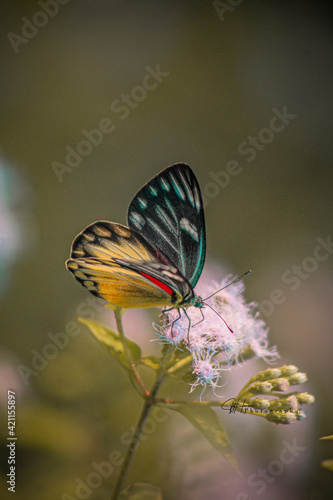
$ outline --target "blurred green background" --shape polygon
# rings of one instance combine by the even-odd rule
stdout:
[[[0,279],[1,337],[0,370],[2,415],[1,488],[7,490],[6,405],[7,388],[17,391],[17,499],[60,499],[77,498],[108,499],[119,468],[80,498],[76,490],[95,470],[93,464],[107,460],[113,449],[123,453],[127,446],[119,438],[137,422],[141,404],[121,369],[82,326],[63,348],[49,348],[47,361],[38,360],[40,371],[28,372],[53,335],[76,326],[78,314],[112,324],[112,317],[74,281],[64,267],[74,236],[93,221],[103,219],[126,224],[127,206],[138,189],[160,170],[175,162],[187,162],[196,173],[206,201],[208,263],[221,265],[221,280],[228,271],[238,274],[252,268],[253,274],[246,279],[247,298],[258,302],[270,328],[270,343],[277,344],[283,363],[295,364],[310,377],[305,389],[317,397],[306,422],[280,428],[251,417],[222,415],[244,475],[241,479],[180,416],[169,417],[139,448],[127,481],[150,481],[162,487],[166,499],[268,498],[327,499],[332,487],[332,473],[319,467],[320,460],[333,456],[333,446],[317,439],[332,432],[332,249],[320,251],[325,260],[313,259],[319,237],[326,242],[332,233],[332,89],[332,20],[329,2],[245,2],[85,0],[60,2],[19,1],[2,5],[1,34],[0,251]],[[248,484],[248,478],[278,458],[285,441],[296,440],[305,450],[258,494],[258,489]],[[156,312],[128,311],[124,328],[150,352],[158,352],[151,325]],[[62,172],[68,147],[74,148],[105,119],[112,120],[113,130],[72,168]],[[230,381],[223,389],[223,396],[233,397],[232,391],[266,365],[262,362],[225,374]],[[158,69],[163,73],[155,89],[140,90],[147,72]],[[229,161],[237,162],[237,175],[226,176]],[[271,119],[284,110],[291,118],[276,122]],[[131,96],[126,110],[119,109],[123,94]],[[281,304],[272,304],[272,291],[280,290]],[[175,389],[183,395],[187,385]],[[224,180],[219,186],[213,176]]]

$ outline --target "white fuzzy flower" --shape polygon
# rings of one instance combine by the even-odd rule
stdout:
[[[215,353],[207,350],[202,352],[196,351],[192,352],[193,358],[193,362],[192,366],[193,370],[193,374],[196,375],[196,380],[191,384],[191,388],[190,393],[199,385],[203,385],[204,390],[207,385],[211,385],[214,390],[217,386],[218,381],[221,374],[221,369],[220,365],[217,361],[213,359]]]
[[[209,384],[215,387],[222,370],[228,369],[244,360],[242,356],[250,351],[252,355],[272,362],[279,357],[275,347],[269,348],[267,339],[268,329],[256,310],[256,303],[247,304],[243,296],[244,286],[242,282],[237,282],[220,291],[234,279],[230,276],[223,280],[221,284],[212,283],[198,290],[203,300],[216,292],[207,302],[202,309],[197,307],[188,307],[185,312],[180,310],[181,315],[178,320],[178,310],[174,309],[166,313],[167,319],[166,325],[159,333],[166,341],[177,346],[185,344],[193,356],[193,370],[198,379],[192,386],[192,390],[197,385],[205,385]]]

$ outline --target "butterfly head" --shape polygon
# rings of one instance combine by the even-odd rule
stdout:
[[[200,308],[200,310],[206,306],[210,308],[224,323],[232,334],[234,332],[233,331],[226,322],[223,318],[212,306],[205,302],[203,298],[199,296],[194,294],[193,298],[189,305],[193,306],[197,308]],[[202,319],[200,322],[204,320],[204,316],[202,311],[201,310]]]
[[[195,294],[194,295],[191,301],[190,305],[195,307],[198,308],[202,308],[206,305],[205,304],[203,300],[202,297],[199,296]]]

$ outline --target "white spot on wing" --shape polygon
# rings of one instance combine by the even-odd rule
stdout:
[[[180,221],[180,228],[182,229],[189,234],[192,238],[193,239],[198,242],[198,233],[197,229],[195,225],[190,223],[190,221],[186,218],[182,218]]]
[[[150,191],[153,196],[157,196],[158,195],[158,191],[152,186],[149,186]]]
[[[140,208],[144,209],[147,208],[148,203],[146,202],[148,201],[139,197],[138,198],[138,202],[140,206]]]
[[[187,196],[192,206],[194,207],[194,199],[191,187],[189,185],[186,178],[183,173],[184,172],[179,171],[179,175],[180,175],[182,179],[183,185],[185,187],[187,194]]]
[[[172,279],[172,280],[179,281],[183,281],[183,278],[178,275],[179,274],[173,273],[172,273],[166,270],[161,270],[162,274]]]
[[[132,212],[130,216],[131,220],[131,221],[136,228],[140,230],[143,228],[146,222],[144,218],[140,214],[136,212]]]
[[[169,192],[171,188],[170,184],[168,183],[166,179],[162,178],[160,178],[159,181],[161,185],[162,189]]]
[[[183,200],[184,202],[186,198],[185,195],[185,194],[179,183],[176,180],[172,174],[171,172],[170,175],[173,185],[174,190],[177,196]]]
[[[198,189],[195,187],[193,191],[195,204],[198,211],[200,211],[201,207],[200,195]]]

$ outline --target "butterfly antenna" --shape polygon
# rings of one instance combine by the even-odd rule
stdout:
[[[208,304],[204,302],[204,305],[208,307],[217,314],[220,318],[225,324],[231,333],[235,333],[233,331],[223,318],[213,307]]]
[[[218,290],[209,296],[204,299],[205,302],[207,300],[219,292],[228,287],[232,285],[240,280],[245,276],[251,273],[252,271],[250,270],[246,272],[239,277],[237,277],[231,282],[227,285]],[[208,305],[207,303],[206,305]]]

